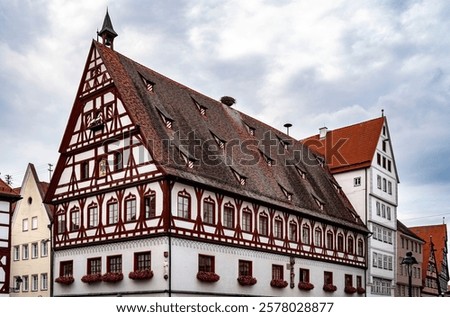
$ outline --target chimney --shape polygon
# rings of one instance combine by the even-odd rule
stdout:
[[[326,137],[328,130],[328,128],[327,127],[323,127],[319,129],[319,138],[322,139]]]

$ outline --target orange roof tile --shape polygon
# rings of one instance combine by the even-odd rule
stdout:
[[[425,259],[430,256],[430,250],[431,248],[430,243],[430,239],[434,246],[435,251],[436,263],[440,273],[442,269],[441,265],[444,258],[444,254],[446,249],[447,239],[447,228],[446,224],[439,224],[441,225],[418,226],[408,228],[413,232],[424,240],[426,241],[424,248],[424,261],[422,265],[423,268],[423,272],[426,272],[428,262]]]
[[[325,137],[321,139],[319,134],[304,139],[301,141],[324,157],[330,169],[333,173],[337,173],[357,169],[364,168],[370,166],[373,159],[382,128],[385,121],[385,116],[334,130],[328,131]]]
[[[18,192],[12,188],[6,183],[1,179],[0,180],[0,197],[3,198],[7,198],[7,200],[14,200],[12,201],[18,200],[20,196]]]

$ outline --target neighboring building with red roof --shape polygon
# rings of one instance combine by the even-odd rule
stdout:
[[[49,226],[51,226],[53,214],[52,205],[44,204],[43,200],[47,191],[49,183],[40,181],[33,164],[29,163],[24,176],[20,190],[20,194],[24,199],[18,202],[15,206],[12,218],[11,229],[12,234],[11,243],[11,257],[12,261],[11,270],[11,284],[16,286],[10,296],[31,297],[46,297],[51,295],[51,232]],[[21,280],[21,284],[16,282]]]
[[[423,285],[422,296],[443,296],[446,292],[449,280],[448,257],[448,247],[447,224],[441,224],[439,225],[434,225],[410,227],[409,229],[426,242],[423,249],[423,254],[424,260],[422,264],[422,273]]]
[[[386,117],[384,116],[352,125],[332,130],[321,128],[318,134],[301,141],[324,158],[334,176],[362,220],[373,234],[368,241],[368,267],[367,274],[368,296],[394,296],[395,284],[396,250],[395,241],[397,222],[396,217],[397,213],[398,197],[397,185],[399,181],[390,134]]]
[[[407,227],[401,222],[397,220],[397,282],[396,292],[395,296],[400,297],[404,297],[409,296],[409,273],[411,273],[411,297],[422,297],[422,275],[424,272],[422,269],[422,265],[424,257],[424,247],[425,241]],[[407,256],[408,251],[412,253],[412,257],[416,258],[417,264],[412,264],[410,272],[408,272],[408,267],[404,264],[402,262]]]
[[[0,297],[9,295],[11,287],[10,280],[11,260],[10,256],[11,248],[11,216],[14,203],[21,199],[20,194],[1,179],[0,180]]]
[[[107,13],[100,35],[102,43],[93,40],[74,103],[59,150],[60,156],[45,201],[54,205],[55,296],[93,295],[222,296],[364,296],[368,230],[327,169],[310,149],[291,137],[235,109],[231,97],[214,100],[174,81],[112,50],[115,33]]]

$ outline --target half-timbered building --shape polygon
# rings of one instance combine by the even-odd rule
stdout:
[[[188,295],[255,296],[364,296],[368,230],[321,159],[295,139],[235,109],[232,96],[215,100],[168,78],[130,59],[114,50],[113,44],[116,34],[107,13],[100,35],[101,40],[92,42],[80,84],[59,150],[60,156],[45,200],[55,205],[54,226],[54,296],[123,295],[184,296]]]
[[[9,296],[10,292],[14,290],[16,286],[16,281],[11,286],[10,282],[11,260],[10,254],[11,250],[11,216],[14,203],[21,199],[21,197],[17,191],[13,189],[0,178],[0,297],[5,296]]]

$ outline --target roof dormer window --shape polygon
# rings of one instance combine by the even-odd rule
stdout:
[[[288,140],[284,140],[278,136],[277,137],[278,139],[280,144],[286,152],[288,149],[289,144],[290,146],[290,142]]]
[[[287,199],[288,201],[292,201],[292,197],[294,195],[285,188],[281,185],[279,184],[281,190]]]
[[[251,136],[255,136],[256,129],[255,128],[248,125],[249,124],[244,123],[245,126],[248,132]]]
[[[267,155],[261,151],[260,152],[262,156],[266,162],[266,164],[270,167],[274,165],[275,164],[275,160],[274,160]]]
[[[320,210],[323,210],[324,208],[324,203],[321,199],[314,195],[313,196],[313,197],[318,206],[319,206]]]
[[[184,152],[180,149],[179,148],[180,154],[180,155],[184,161],[187,167],[191,169],[193,168],[196,160],[193,158],[188,154]]]
[[[224,149],[225,147],[226,142],[210,131],[215,141],[219,147],[219,148]]]
[[[234,175],[238,181],[242,186],[246,184],[246,180],[247,178],[232,168],[231,169]]]
[[[306,172],[302,169],[296,165],[295,167],[297,171],[302,179],[306,179]]]
[[[202,116],[206,116],[206,113],[207,107],[204,106],[199,103],[194,99],[192,98],[193,101],[197,108],[199,112]]]
[[[156,85],[152,82],[148,80],[142,76],[141,77],[142,79],[147,91],[153,93],[154,91],[154,85]]]
[[[172,129],[174,120],[167,115],[162,112],[158,109],[158,111],[163,122],[168,129]]]

